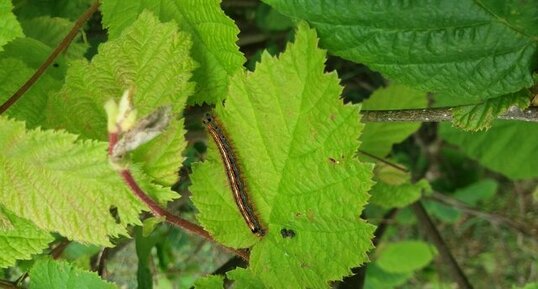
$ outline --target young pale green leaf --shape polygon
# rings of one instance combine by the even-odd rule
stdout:
[[[363,63],[393,79],[421,90],[437,92],[453,98],[464,98],[477,101],[516,92],[533,84],[531,73],[535,66],[533,58],[537,50],[536,26],[538,26],[538,9],[535,1],[528,1],[529,11],[521,12],[520,0],[496,1],[476,1],[472,0],[450,1],[441,0],[412,2],[402,1],[345,1],[335,5],[331,0],[263,0],[286,15],[307,20],[318,30],[322,47],[329,49],[331,53],[353,61]]]
[[[51,234],[38,228],[31,222],[21,218],[8,211],[0,205],[0,268],[5,268],[14,265],[17,260],[22,260],[31,259],[32,255],[40,253],[54,240]],[[10,226],[5,226],[1,225],[7,221]]]
[[[514,106],[520,109],[524,109],[529,106],[530,98],[530,92],[526,89],[525,89],[518,92],[485,100],[483,103],[475,105],[456,107],[453,112],[453,124],[458,127],[468,131],[476,131],[489,129],[496,117],[506,112],[510,107]]]
[[[405,241],[390,243],[380,249],[379,255],[376,260],[376,263],[382,270],[393,273],[403,273],[412,272],[428,265],[432,260],[436,253],[434,248],[430,245],[421,241]]]
[[[252,247],[250,265],[245,274],[255,276],[263,284],[277,288],[326,288],[328,280],[337,280],[350,273],[349,268],[358,265],[367,260],[366,252],[370,249],[373,227],[359,217],[369,197],[368,192],[372,184],[372,166],[359,161],[354,156],[359,145],[358,138],[363,126],[359,121],[359,107],[343,104],[339,98],[341,90],[336,73],[324,73],[325,51],[318,49],[315,31],[302,22],[296,34],[296,40],[277,58],[265,53],[254,73],[239,72],[233,79],[225,106],[218,105],[215,112],[220,123],[225,129],[237,155],[250,198],[260,221],[267,232],[265,236],[258,237],[251,233],[241,216],[228,185],[223,163],[213,142],[210,143],[206,161],[193,166],[191,190],[194,202],[199,211],[198,219],[217,240],[232,247]],[[294,231],[294,236],[282,234],[283,229]]]
[[[118,37],[123,30],[134,21],[143,10],[147,9],[153,12],[163,21],[169,21],[174,20],[178,25],[180,30],[189,33],[192,37],[193,43],[191,52],[192,56],[199,66],[194,72],[193,79],[197,84],[196,94],[189,99],[189,103],[195,104],[208,103],[216,103],[225,99],[230,77],[240,70],[245,60],[236,43],[239,30],[232,20],[226,16],[220,7],[220,0],[180,0],[176,1],[160,0],[143,1],[139,0],[128,1],[110,0],[104,0],[101,9],[103,16],[103,23],[107,28],[111,39]]]
[[[401,142],[412,134],[420,127],[420,123],[413,122],[391,123],[366,123],[363,131],[361,135],[361,150],[380,157],[384,157],[391,151],[392,145]],[[362,110],[389,110],[401,109],[422,108],[426,107],[427,103],[426,93],[415,90],[403,85],[392,84],[387,87],[376,90],[368,99],[363,102]]]
[[[103,142],[89,141],[78,141],[77,136],[59,131],[25,130],[24,123],[0,118],[0,191],[0,203],[17,215],[31,221],[43,230],[56,231],[69,238],[80,242],[104,245],[110,245],[109,236],[115,237],[128,234],[124,226],[131,224],[140,224],[138,216],[142,210],[149,210],[129,190],[109,164],[106,152],[107,144]],[[140,173],[135,174],[144,189],[154,198],[162,202],[172,199],[175,195],[169,190],[153,185]],[[113,208],[117,209],[117,220],[110,212]]]
[[[0,4],[0,51],[2,51],[5,44],[18,37],[22,37],[24,35],[21,27],[15,16],[11,11],[13,7],[11,1],[1,1]]]
[[[210,275],[196,281],[194,287],[196,289],[223,289],[223,276],[215,275]]]
[[[50,89],[61,88],[61,83],[54,79],[49,75],[43,75],[38,82],[33,85],[27,93],[8,110],[6,111],[7,115],[17,119],[26,121],[28,127],[33,128],[41,124],[45,117],[44,112],[47,104],[48,94]],[[30,69],[25,63],[18,59],[10,58],[0,59],[0,103],[4,103],[35,71]]]
[[[28,37],[33,38],[42,42],[51,48],[55,48],[71,30],[73,23],[68,19],[56,17],[43,16],[26,20],[22,20],[21,23],[24,33]],[[82,37],[80,35],[72,41],[64,54],[69,58],[82,58],[89,46],[88,44],[81,41]]]
[[[534,156],[538,155],[538,142],[528,136],[534,136],[538,135],[538,124],[534,123],[511,121],[495,121],[490,129],[485,132],[463,132],[446,124],[440,126],[440,134],[443,139],[452,144],[459,146],[463,152],[471,158],[478,160],[481,164],[490,169],[501,173],[512,179],[526,179],[538,176],[538,162],[534,161],[530,156]]]
[[[172,105],[174,113],[178,114],[183,110],[187,99],[194,91],[194,84],[189,82],[195,65],[189,56],[191,43],[188,34],[177,32],[177,26],[172,22],[163,24],[147,10],[131,26],[124,30],[121,36],[100,46],[99,52],[90,63],[82,60],[73,62],[69,69],[64,87],[59,93],[51,97],[48,114],[48,126],[64,128],[85,138],[106,140],[106,117],[103,105],[107,100],[120,97],[126,88],[135,87],[133,101],[139,116],[144,116],[160,105]],[[187,144],[184,139],[183,118],[175,118],[166,132],[160,137],[145,145],[135,155],[134,160],[143,163],[143,169],[159,183],[165,185],[170,185],[177,181],[177,172],[183,160],[181,153]]]
[[[75,289],[119,289],[116,285],[107,282],[103,280],[94,272],[85,271],[75,267],[67,262],[61,261],[55,261],[48,259],[41,259],[43,260],[38,260],[29,272],[30,280],[30,289]]]

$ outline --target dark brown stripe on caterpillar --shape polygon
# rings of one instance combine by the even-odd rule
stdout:
[[[248,196],[246,185],[241,177],[241,173],[237,158],[229,141],[220,125],[211,114],[207,113],[203,118],[203,122],[212,138],[216,143],[223,161],[229,184],[233,193],[234,200],[242,216],[251,232],[259,236],[263,236],[265,231],[258,220],[253,207]]]

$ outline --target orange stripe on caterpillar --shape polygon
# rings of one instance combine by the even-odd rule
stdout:
[[[225,169],[229,184],[233,194],[234,200],[242,216],[252,233],[253,233],[260,237],[265,235],[265,231],[258,219],[248,196],[246,185],[241,176],[241,171],[238,164],[238,160],[228,139],[220,125],[211,114],[207,113],[203,118],[203,122],[212,138],[216,143],[224,164]]]

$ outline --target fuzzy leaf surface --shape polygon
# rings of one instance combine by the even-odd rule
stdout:
[[[73,266],[67,262],[61,261],[55,261],[47,259],[43,259],[37,261],[30,271],[30,289],[74,289],[119,289],[116,285],[103,280],[96,273],[83,270]]]
[[[177,32],[177,26],[173,23],[162,23],[147,10],[128,28],[118,37],[100,46],[99,52],[90,63],[84,60],[73,61],[68,71],[65,85],[60,92],[51,97],[50,110],[48,114],[48,127],[64,128],[85,138],[105,140],[107,134],[105,113],[103,105],[110,98],[118,99],[126,89],[132,87],[136,89],[133,102],[139,116],[144,116],[162,105],[172,105],[174,113],[179,115],[186,103],[188,96],[194,92],[194,84],[189,81],[195,66],[189,55],[191,43],[188,34]],[[177,179],[177,172],[183,160],[181,154],[186,144],[184,139],[183,118],[176,117],[163,135],[147,144],[137,152],[134,159],[142,163],[144,171],[162,185],[172,185]]]
[[[31,259],[32,255],[40,253],[54,240],[51,234],[38,228],[31,222],[17,216],[0,206],[0,253],[0,268],[5,268],[14,265],[17,260],[23,260]],[[9,226],[1,226],[5,221],[9,222]]]
[[[136,0],[132,1],[104,0],[101,9],[103,13],[103,23],[108,29],[111,40],[116,38],[129,24],[133,22],[144,9],[148,9],[156,14],[162,22],[174,20],[178,25],[180,30],[191,35],[193,43],[191,53],[193,58],[199,65],[193,75],[193,81],[197,82],[196,94],[189,99],[189,103],[193,104],[210,103],[216,103],[225,99],[230,77],[242,68],[245,59],[236,44],[239,29],[229,17],[225,15],[220,6],[220,0],[180,0],[176,1],[160,0]]]
[[[448,97],[480,101],[485,99],[516,92],[533,84],[532,73],[537,63],[533,60],[537,50],[538,5],[536,1],[521,1],[517,0],[499,1],[492,0],[432,1],[340,1],[337,6],[330,0],[263,0],[286,15],[306,20],[318,30],[322,46],[334,54],[349,60],[365,64],[390,78],[420,90],[436,92]],[[526,11],[520,7],[524,3]]]
[[[476,160],[484,166],[492,170],[503,174],[512,179],[528,179],[538,176],[538,162],[534,161],[530,156],[534,156],[538,155],[538,144],[532,136],[538,135],[538,124],[529,122],[507,121],[501,121],[499,120],[494,122],[492,127],[488,131],[474,132],[464,132],[452,127],[448,124],[441,124],[439,132],[441,137],[446,141],[459,147],[469,157]]]
[[[337,280],[350,273],[350,268],[367,260],[366,252],[370,249],[373,227],[359,217],[369,197],[368,192],[372,184],[372,166],[361,162],[354,156],[359,145],[358,138],[363,126],[359,121],[359,107],[343,104],[339,98],[341,90],[336,73],[324,73],[325,51],[318,49],[316,32],[302,22],[297,32],[295,43],[288,45],[286,51],[276,58],[264,53],[254,73],[239,72],[233,79],[225,106],[218,105],[214,114],[225,129],[239,159],[243,177],[248,186],[248,192],[259,219],[267,231],[266,235],[260,238],[251,233],[240,214],[227,181],[223,164],[214,143],[210,142],[206,161],[193,166],[192,184],[193,200],[199,211],[198,219],[217,240],[232,247],[251,247],[250,266],[243,275],[270,288],[327,288],[329,280]],[[281,229],[294,230],[295,237],[282,237]]]
[[[8,1],[1,1],[0,4],[0,53],[3,49],[3,46],[12,40],[18,37],[23,37],[23,32],[21,27],[15,16],[12,12],[13,7],[11,1],[7,0]]]
[[[361,150],[380,157],[384,157],[391,151],[392,145],[402,142],[420,127],[420,122],[372,123],[366,123],[363,131],[361,135]],[[373,92],[369,99],[365,100],[362,106],[362,110],[395,110],[400,109],[423,108],[427,105],[426,93],[415,90],[403,85],[396,84],[392,84],[385,88],[380,88]]]
[[[77,136],[60,131],[38,130],[25,131],[24,123],[4,118],[0,118],[0,191],[0,203],[17,215],[31,221],[40,228],[47,231],[55,231],[73,240],[102,245],[110,245],[109,238],[127,234],[125,226],[132,224],[140,224],[138,216],[142,210],[149,210],[129,190],[109,164],[106,152],[107,144],[103,142],[77,140]],[[151,184],[142,174],[137,173],[136,177],[147,192],[154,198],[162,202],[172,199],[175,194],[168,190]],[[119,223],[110,213],[111,208],[118,208]]]

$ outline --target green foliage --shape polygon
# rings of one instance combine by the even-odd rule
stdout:
[[[37,254],[43,251],[53,239],[50,234],[38,228],[33,224],[27,220],[21,218],[8,211],[0,205],[0,268],[4,268],[15,264],[16,260],[24,260],[31,259],[32,254]]]
[[[488,201],[493,198],[498,188],[497,182],[491,179],[485,179],[479,181],[464,188],[458,190],[454,193],[454,197],[459,200],[471,206],[476,206],[480,201],[484,202]]]
[[[370,192],[371,196],[370,203],[377,205],[384,208],[392,208],[394,207],[401,208],[405,207],[418,200],[421,196],[423,192],[430,192],[431,188],[427,180],[423,179],[415,183],[411,183],[411,178],[410,174],[389,166],[382,164],[376,164],[375,176],[376,183]]]
[[[8,115],[19,120],[26,120],[27,126],[33,128],[44,122],[45,116],[44,111],[47,104],[47,94],[50,89],[59,88],[61,84],[49,75],[44,75],[26,94],[24,98],[20,99],[16,104],[7,111]],[[23,61],[13,58],[0,59],[0,83],[3,83],[0,87],[0,104],[5,101],[33,74],[33,70],[28,67]]]
[[[524,90],[511,94],[489,99],[477,105],[464,106],[455,108],[453,114],[453,124],[458,127],[470,131],[476,131],[489,129],[496,117],[506,112],[512,105],[520,109],[524,109],[529,106],[530,94],[528,90],[524,88]]]
[[[219,241],[233,247],[252,246],[249,268],[241,274],[235,275],[238,288],[246,288],[245,282],[254,280],[268,288],[326,288],[328,280],[336,280],[347,274],[350,267],[359,265],[366,260],[366,251],[370,249],[373,228],[358,217],[368,198],[367,192],[371,186],[371,165],[359,162],[354,156],[362,126],[359,122],[358,107],[343,104],[338,98],[341,92],[336,73],[324,73],[325,52],[317,48],[317,35],[303,23],[298,28],[295,41],[277,58],[264,54],[254,73],[238,73],[233,79],[225,106],[217,106],[216,112],[221,124],[225,127],[239,157],[252,202],[256,208],[260,220],[267,229],[267,234],[261,239],[252,234],[242,219],[228,186],[223,165],[214,144],[210,144],[206,162],[193,166],[192,185],[193,200],[200,212],[198,219]],[[295,231],[295,237],[285,238],[280,234],[283,228]]]
[[[11,1],[2,1],[0,4],[0,53],[3,49],[3,46],[7,43],[18,37],[23,37],[23,32],[21,27],[15,16],[11,11],[12,7]]]
[[[398,273],[390,273],[382,269],[378,266],[376,262],[368,264],[365,282],[364,289],[391,289],[397,286],[403,285],[412,276],[412,272]]]
[[[4,47],[4,51],[0,53],[0,58],[13,58],[22,61],[30,68],[34,70],[38,68],[51,52],[52,48],[38,40],[26,37],[24,38],[18,38],[8,44]],[[64,79],[67,68],[67,63],[64,57],[59,56],[55,61],[52,67],[51,67],[43,74],[50,76],[59,81],[58,86],[50,86],[49,91],[54,91],[59,89]],[[38,84],[41,80],[40,78],[37,82]]]
[[[94,141],[79,141],[75,135],[59,131],[44,131],[40,130],[26,131],[23,123],[0,118],[0,159],[0,203],[17,215],[30,220],[43,230],[58,232],[71,239],[86,243],[110,245],[108,236],[127,235],[125,226],[131,224],[139,224],[138,213],[147,209],[127,188],[122,182],[120,177],[113,171],[107,160],[105,143]],[[175,197],[169,190],[150,184],[141,174],[137,174],[145,189],[155,198],[165,201]],[[116,207],[120,218],[119,224],[111,215],[109,209]]]
[[[538,153],[538,143],[534,141],[530,141],[527,137],[538,135],[538,124],[512,121],[495,121],[492,128],[485,132],[462,132],[445,124],[440,126],[440,134],[443,139],[452,144],[459,146],[461,150],[470,157],[477,160],[481,164],[490,169],[501,173],[512,179],[526,179],[538,176],[538,163],[528,158]]]
[[[145,12],[128,28],[124,30],[121,36],[102,45],[91,63],[81,60],[72,62],[67,75],[65,84],[61,91],[50,98],[47,123],[49,127],[62,127],[85,138],[106,140],[106,118],[103,105],[108,99],[120,97],[126,88],[132,87],[136,90],[133,102],[140,116],[144,116],[160,105],[172,105],[174,113],[179,113],[184,107],[188,96],[192,94],[194,87],[193,83],[189,82],[194,65],[189,56],[190,42],[188,35],[177,31],[177,26],[173,23],[162,24],[149,12]],[[164,185],[171,185],[177,181],[177,171],[183,159],[181,153],[187,144],[184,139],[183,118],[177,118],[172,123],[169,129],[159,138],[145,145],[135,154],[134,159],[143,163],[143,170],[158,182]]]
[[[380,248],[380,253],[376,260],[376,263],[382,270],[393,273],[405,273],[414,271],[422,268],[428,265],[432,260],[435,254],[435,249],[430,245],[421,241],[402,241],[388,244],[385,246]]]
[[[193,80],[197,83],[196,94],[188,101],[192,104],[216,103],[225,99],[230,77],[240,70],[245,60],[238,47],[235,43],[237,39],[238,29],[230,18],[226,16],[220,8],[220,0],[182,0],[178,1],[158,0],[143,1],[139,0],[130,1],[104,0],[101,9],[103,16],[103,23],[109,30],[109,37],[113,39],[119,36],[121,32],[133,22],[144,9],[148,9],[156,14],[161,21],[175,21],[178,25],[180,30],[190,34],[193,42],[191,53],[192,57],[199,65],[193,75]]]
[[[25,36],[38,40],[52,48],[56,47],[68,33],[74,24],[67,19],[56,17],[42,16],[22,21],[21,23]],[[71,58],[82,58],[88,47],[88,43],[81,43],[81,36],[79,35],[69,46],[65,55]]]
[[[223,287],[223,277],[218,275],[210,275],[196,281],[195,284],[194,288],[197,289],[222,289]]]
[[[538,289],[538,283],[529,283],[524,286],[522,287],[513,286],[513,289]]]
[[[101,280],[95,272],[90,272],[79,269],[66,262],[56,261],[47,259],[43,259],[36,262],[29,273],[30,277],[30,289],[70,289],[74,288],[81,289],[117,289],[118,287],[110,283]]]
[[[293,23],[290,18],[284,15],[267,5],[262,3],[258,7],[256,11],[256,23],[259,28],[264,30],[273,31],[280,31],[287,30],[293,27]]]
[[[387,123],[367,123],[361,135],[361,150],[380,157],[384,157],[391,151],[392,145],[399,143],[408,137],[420,127],[420,123],[406,122],[394,123],[391,122]],[[421,92],[402,85],[392,84],[387,87],[378,89],[368,99],[363,102],[362,110],[383,110],[400,109],[423,108],[427,106],[426,93]]]
[[[536,1],[529,1],[527,5],[530,11],[513,13],[514,10],[522,11],[519,0],[499,1],[475,1],[471,0],[455,1],[440,0],[410,3],[406,2],[346,1],[334,6],[330,0],[264,0],[284,14],[309,21],[319,32],[322,47],[327,48],[331,53],[356,62],[363,63],[393,79],[421,90],[437,92],[453,98],[463,98],[478,101],[515,92],[532,85],[533,58],[537,50],[536,27],[538,24]]]

